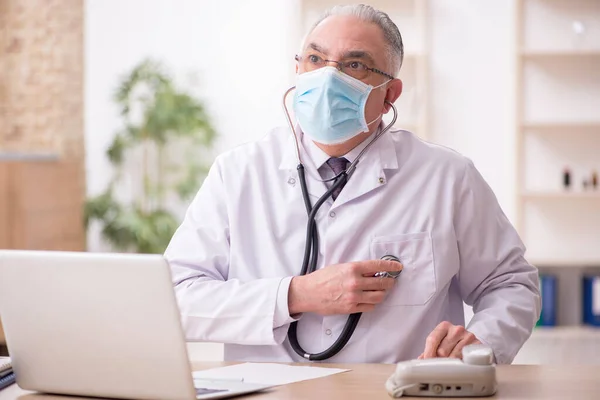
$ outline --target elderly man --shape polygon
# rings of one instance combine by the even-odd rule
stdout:
[[[396,362],[412,358],[459,357],[464,346],[475,342],[490,346],[498,363],[510,363],[530,334],[540,311],[537,271],[524,260],[524,246],[500,208],[491,190],[469,160],[446,148],[423,142],[408,131],[387,129],[380,119],[402,93],[402,82],[396,77],[402,63],[403,45],[399,30],[386,14],[366,5],[333,7],[310,31],[297,58],[297,79],[293,105],[297,124],[294,129],[275,129],[262,139],[219,155],[166,252],[188,340],[224,342],[226,360],[279,361],[325,360],[332,362]],[[465,329],[463,302],[473,306],[474,317]],[[306,213],[314,208],[314,227]]]

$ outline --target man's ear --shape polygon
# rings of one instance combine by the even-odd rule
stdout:
[[[387,89],[384,106],[383,113],[388,113],[391,107],[388,103],[394,103],[400,96],[402,92],[403,87],[403,83],[400,79],[396,78],[391,81]]]

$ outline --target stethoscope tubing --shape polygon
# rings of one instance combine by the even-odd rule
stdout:
[[[397,118],[397,111],[394,105],[388,102],[394,112],[394,116],[391,122],[360,152],[358,156],[346,170],[336,176],[333,185],[312,205],[309,197],[304,166],[302,162],[298,137],[295,130],[285,102],[287,95],[296,87],[292,87],[285,92],[283,99],[283,108],[291,131],[294,136],[298,161],[297,169],[303,198],[308,216],[304,254],[300,276],[315,272],[318,260],[319,246],[318,230],[316,223],[316,214],[320,208],[336,189],[349,180],[362,156],[371,146],[377,140],[392,127]],[[332,357],[341,351],[351,338],[363,313],[353,313],[348,318],[341,334],[329,348],[319,353],[312,354],[305,351],[298,342],[297,333],[298,321],[291,323],[288,332],[288,339],[293,350],[303,358],[313,361],[321,361]]]

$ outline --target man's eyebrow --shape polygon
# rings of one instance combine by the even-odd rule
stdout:
[[[351,50],[344,53],[342,59],[362,59],[367,61],[371,64],[375,64],[374,58],[372,57],[370,53],[364,50]],[[324,48],[313,42],[311,42],[308,47],[320,53],[327,55],[328,53]]]
[[[327,54],[326,50],[317,44],[313,42],[311,43],[310,43],[308,47],[312,48],[314,50],[323,54]]]
[[[374,64],[375,63],[373,57],[367,51],[359,50],[352,50],[345,53],[344,54],[343,58],[346,59],[350,58],[353,59],[363,59],[369,61],[369,62]]]

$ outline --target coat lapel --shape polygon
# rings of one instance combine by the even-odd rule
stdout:
[[[316,203],[316,200],[325,194],[327,187],[324,182],[321,181],[320,175],[313,161],[308,154],[302,143],[301,138],[299,138],[299,145],[307,183],[308,194],[312,197],[312,204]],[[288,175],[286,179],[294,179],[299,180],[297,168],[298,166],[298,161],[295,146],[295,140],[291,133],[286,143],[286,149],[284,149],[283,156],[279,169],[288,171]]]
[[[355,171],[334,203],[333,209],[384,186],[387,182],[385,170],[398,169],[398,161],[395,144],[389,132],[385,132],[367,151],[360,160]],[[322,182],[318,170],[300,140],[299,145],[306,178],[308,191],[313,204],[326,192],[327,186]],[[299,179],[297,170],[298,162],[295,147],[294,137],[290,134],[283,152],[283,157],[279,169],[288,171],[287,179]]]
[[[340,194],[334,203],[332,208],[336,208],[359,197],[378,189],[386,185],[387,181],[385,170],[398,168],[398,161],[394,142],[387,132],[372,145],[358,162],[356,169]]]

